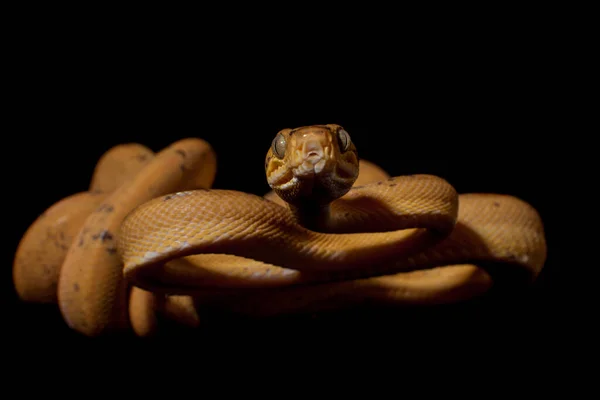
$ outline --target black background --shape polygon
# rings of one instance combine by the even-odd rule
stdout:
[[[540,213],[545,225],[549,250],[547,263],[537,283],[525,293],[516,293],[512,298],[444,308],[433,311],[367,310],[361,309],[334,315],[298,317],[266,322],[220,320],[218,316],[207,317],[204,333],[215,339],[233,333],[291,335],[302,334],[304,339],[330,340],[342,333],[349,338],[390,336],[393,342],[426,334],[438,337],[467,332],[474,337],[513,339],[526,344],[559,328],[572,316],[565,304],[565,283],[572,275],[561,251],[560,216],[554,211],[561,199],[552,184],[564,171],[555,135],[564,134],[564,113],[561,108],[560,83],[552,79],[556,72],[538,47],[495,44],[493,52],[481,44],[463,45],[433,41],[435,48],[405,43],[400,49],[386,47],[366,48],[364,53],[333,47],[325,54],[315,54],[303,46],[285,55],[257,52],[252,41],[217,46],[203,39],[191,47],[169,43],[111,37],[37,34],[17,51],[9,112],[13,124],[7,135],[5,178],[9,241],[5,242],[5,265],[10,265],[21,236],[34,219],[53,203],[75,192],[86,190],[96,161],[107,150],[118,143],[139,142],[157,151],[181,138],[195,136],[210,141],[218,154],[218,170],[214,187],[240,190],[261,195],[268,191],[263,168],[264,156],[274,135],[282,128],[316,124],[335,123],[344,126],[354,140],[361,157],[378,163],[391,174],[431,173],[447,179],[460,192],[494,192],[512,194],[530,202]],[[1,275],[9,317],[2,328],[14,342],[42,347],[87,348],[91,342],[68,330],[55,306],[27,305],[18,301],[12,287],[10,267]],[[111,339],[111,343],[139,346],[136,338]]]

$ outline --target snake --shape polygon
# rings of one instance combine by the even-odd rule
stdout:
[[[209,143],[199,138],[180,139],[157,153],[138,143],[121,144],[107,151],[97,162],[88,191],[67,197],[50,207],[31,224],[19,243],[13,265],[13,281],[18,295],[23,301],[57,303],[67,325],[84,335],[96,336],[115,331],[132,331],[139,336],[152,336],[166,319],[194,329],[202,326],[201,311],[206,307],[260,318],[349,307],[359,304],[412,307],[464,302],[506,286],[534,283],[543,268],[547,253],[543,222],[537,210],[525,201],[509,194],[483,193],[458,193],[449,181],[437,176],[424,174],[392,176],[371,161],[360,158],[351,135],[340,125],[328,124],[282,129],[272,139],[264,160],[265,175],[271,191],[262,196],[231,189],[213,189],[218,157]]]

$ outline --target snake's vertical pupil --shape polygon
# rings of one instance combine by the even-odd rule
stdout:
[[[284,158],[285,154],[286,144],[286,140],[282,133],[278,133],[272,143],[272,148],[274,155],[280,159]]]
[[[341,151],[344,152],[348,150],[350,146],[351,140],[349,134],[343,129],[339,129],[337,133],[339,146]]]

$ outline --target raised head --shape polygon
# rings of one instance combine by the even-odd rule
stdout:
[[[337,124],[307,126],[291,129],[284,129],[277,133],[266,156],[265,168],[268,185],[284,200],[295,207],[324,206],[347,193],[357,179],[359,170],[359,160],[356,148],[347,131]]]

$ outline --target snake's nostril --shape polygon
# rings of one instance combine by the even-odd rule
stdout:
[[[311,156],[319,156],[319,153],[315,151],[312,151],[308,153],[309,158]]]

